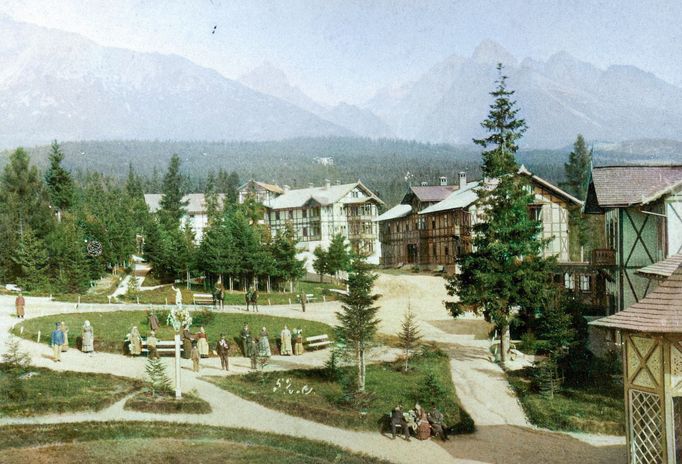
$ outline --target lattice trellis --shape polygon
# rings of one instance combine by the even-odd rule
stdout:
[[[643,337],[637,337],[631,336],[628,348],[628,376],[632,384],[650,388],[655,388],[660,385],[662,376],[661,367],[661,349],[656,340]]]
[[[660,397],[656,394],[634,390],[630,390],[630,444],[632,451],[632,464],[663,464],[663,436],[664,430]]]
[[[674,392],[679,392],[682,388],[682,346],[679,341],[671,345],[671,384]]]

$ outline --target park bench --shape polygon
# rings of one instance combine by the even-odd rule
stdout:
[[[193,303],[195,306],[198,305],[214,305],[214,298],[212,294],[202,293],[194,293],[193,296]]]
[[[314,295],[315,294],[306,294],[306,301],[309,302],[314,302],[316,299]],[[297,300],[300,304],[300,295],[297,295]]]
[[[172,356],[175,352],[175,340],[170,340],[166,341],[159,340],[157,343],[157,352],[159,356],[164,355],[168,355]],[[141,343],[141,353],[147,355],[148,353],[147,342],[144,338]],[[128,340],[124,340],[125,347],[126,353],[129,353],[129,344]],[[181,355],[183,351],[183,347],[181,343],[180,348]]]
[[[307,349],[325,347],[332,344],[332,341],[330,341],[328,335],[325,334],[321,335],[314,336],[306,337],[304,341],[305,347]]]

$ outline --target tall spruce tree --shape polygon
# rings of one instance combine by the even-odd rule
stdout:
[[[56,139],[51,146],[51,152],[49,156],[50,165],[45,175],[45,179],[49,193],[51,205],[56,208],[61,212],[66,210],[73,204],[74,188],[73,181],[70,174],[62,165],[64,155]]]
[[[496,88],[491,94],[494,99],[487,119],[481,124],[488,131],[488,137],[473,141],[484,148],[482,169],[485,179],[477,190],[476,208],[480,219],[474,227],[473,252],[462,257],[459,263],[462,272],[449,277],[446,286],[449,295],[459,297],[459,301],[445,303],[453,316],[457,318],[465,309],[472,308],[475,312],[482,311],[486,318],[493,323],[500,334],[501,361],[505,362],[509,344],[509,325],[516,309],[531,312],[542,306],[537,295],[544,295],[547,287],[551,282],[551,267],[554,260],[541,257],[545,243],[540,239],[541,223],[530,217],[528,208],[533,198],[532,191],[525,176],[519,175],[515,155],[518,148],[517,142],[526,130],[525,120],[517,118],[516,102],[512,98],[514,91],[508,89],[501,63],[498,67],[499,76]]]
[[[43,242],[33,233],[32,229],[26,228],[20,240],[17,248],[14,252],[12,258],[17,267],[17,283],[23,288],[27,290],[33,290],[46,289],[48,281],[48,254]]]
[[[162,195],[160,205],[159,215],[162,222],[168,229],[180,227],[180,222],[185,212],[187,201],[182,201],[185,194],[184,187],[185,182],[180,169],[181,162],[178,155],[174,154],[171,159],[161,187]]]
[[[372,293],[373,288],[377,275],[372,273],[367,263],[360,259],[356,259],[353,263],[348,278],[348,295],[341,296],[342,310],[336,313],[340,324],[336,329],[341,339],[345,341],[347,349],[353,350],[357,372],[357,392],[365,392],[366,366],[366,354],[376,334],[380,321],[377,317],[379,307],[374,305],[380,296]]]
[[[346,238],[341,234],[337,234],[333,236],[327,251],[326,266],[327,266],[326,271],[331,274],[335,274],[338,279],[340,271],[347,271],[351,261],[351,257]]]
[[[564,164],[566,181],[560,186],[580,200],[584,201],[587,195],[587,189],[592,161],[592,152],[588,149],[585,141],[582,135],[578,134],[573,150],[569,156],[569,162]],[[590,225],[582,213],[579,205],[575,205],[569,211],[571,224],[577,233],[578,244],[583,247],[590,242]]]
[[[592,153],[588,148],[582,135],[578,134],[572,151],[569,156],[569,161],[564,166],[566,181],[560,186],[580,200],[585,200],[587,193],[587,184],[589,180],[590,170],[592,159]]]

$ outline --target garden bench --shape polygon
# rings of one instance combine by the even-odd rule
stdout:
[[[174,355],[175,351],[175,340],[163,341],[159,340],[157,343],[157,352],[159,356],[164,355]],[[147,341],[143,339],[142,344],[142,353],[148,354]],[[183,351],[183,347],[181,342],[180,347],[180,353],[184,352]]]
[[[317,298],[313,295],[315,294],[306,294],[306,301],[309,302],[314,302],[316,299]],[[300,304],[300,295],[297,296],[297,300]]]
[[[332,341],[330,341],[328,335],[325,334],[321,335],[314,336],[306,337],[304,342],[306,349],[315,348],[325,347],[332,344]]]
[[[193,303],[195,306],[198,305],[214,305],[214,298],[212,294],[202,293],[194,293],[193,296]]]
[[[159,356],[164,355],[174,355],[175,351],[175,340],[170,340],[166,341],[158,340],[157,343],[157,352]],[[141,352],[146,355],[148,354],[147,342],[144,338],[141,343]],[[124,340],[125,349],[129,354],[129,340]],[[181,342],[180,347],[180,352],[183,353],[183,347]]]

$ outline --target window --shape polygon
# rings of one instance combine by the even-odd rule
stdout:
[[[533,205],[529,206],[529,216],[531,220],[538,221],[542,221],[542,206],[540,205]]]
[[[580,275],[580,290],[584,292],[589,292],[590,290],[591,279],[590,275]]]
[[[289,210],[288,213],[288,217],[291,221],[293,218],[293,210]]]
[[[302,218],[307,218],[307,209],[302,209]]]
[[[275,214],[275,220],[279,221],[280,219],[280,211],[276,211]]]
[[[431,222],[431,227],[432,229],[436,229],[436,221],[434,217]]]
[[[567,289],[573,290],[575,288],[574,283],[573,275],[569,273],[565,273],[564,276],[564,287]]]
[[[302,230],[302,235],[303,237],[307,237],[308,236],[308,232],[307,227],[303,227]]]
[[[449,247],[445,246],[444,251],[444,255],[447,257],[449,257]]]

